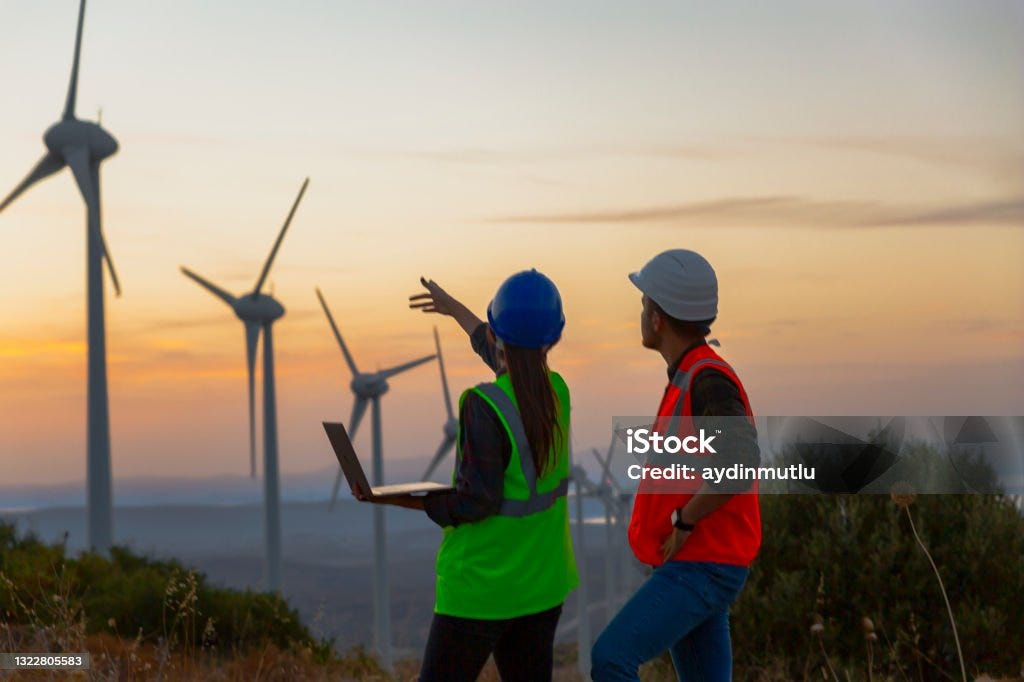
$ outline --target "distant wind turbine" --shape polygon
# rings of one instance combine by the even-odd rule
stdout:
[[[318,287],[316,293],[347,364],[352,375],[350,387],[355,399],[348,429],[349,437],[354,438],[367,406],[372,403],[373,451],[373,479],[370,485],[382,485],[382,452],[380,399],[390,389],[387,379],[434,359],[436,355],[430,355],[387,369],[370,372],[359,371],[348,349],[323,296]],[[334,507],[344,473],[339,468],[332,492],[330,508]]]
[[[62,118],[45,132],[43,139],[48,151],[23,180],[0,204],[1,212],[31,186],[68,166],[71,170],[87,208],[87,329],[88,349],[87,372],[87,468],[88,547],[105,554],[112,544],[112,492],[108,392],[107,386],[103,279],[102,268],[105,259],[116,294],[120,297],[120,286],[101,228],[100,163],[117,152],[118,144],[113,136],[96,123],[80,120],[75,115],[79,66],[85,8],[85,0],[80,0],[72,71]]]
[[[255,427],[254,372],[257,347],[261,330],[263,334],[264,468],[264,520],[266,560],[265,577],[267,589],[276,593],[281,587],[281,538],[279,506],[280,502],[278,464],[278,450],[272,324],[284,315],[285,309],[272,295],[260,293],[282,241],[309,183],[306,177],[251,293],[236,297],[182,266],[183,273],[229,305],[244,325],[248,380],[250,453],[250,474],[255,477]]]
[[[441,350],[437,328],[435,326],[434,333],[436,351],[440,372],[444,398],[447,415],[447,419],[443,427],[443,439],[438,449],[430,463],[422,479],[427,481],[435,469],[448,453],[455,445],[458,436],[459,422],[453,411],[452,403]]]
[[[381,398],[389,389],[387,379],[433,359],[435,355],[426,356],[401,365],[371,373],[359,371],[347,347],[323,296],[318,287],[316,293],[352,375],[350,387],[355,397],[348,432],[353,439],[368,404],[372,402],[372,475],[371,486],[383,485]],[[387,566],[384,509],[383,505],[373,505],[375,558],[374,591],[375,644],[384,666],[390,670],[392,664],[390,606]],[[328,510],[335,506],[343,474],[339,469],[333,488]]]

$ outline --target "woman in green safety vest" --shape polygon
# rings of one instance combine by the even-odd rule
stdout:
[[[570,534],[566,496],[570,474],[568,451],[570,396],[564,380],[547,366],[547,352],[559,339],[565,322],[559,292],[550,279],[533,269],[512,275],[499,288],[487,310],[488,325],[431,280],[420,279],[427,291],[410,297],[410,307],[453,317],[470,337],[473,348],[494,371],[497,380],[465,390],[459,401],[459,428],[452,491],[431,496],[398,498],[391,503],[423,510],[444,529],[436,563],[436,604],[419,678],[421,682],[475,681],[492,653],[503,682],[541,682],[552,679],[553,641],[563,602],[578,581]]]

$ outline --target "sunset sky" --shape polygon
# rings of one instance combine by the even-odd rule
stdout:
[[[319,421],[349,417],[350,377],[313,292],[321,287],[358,363],[369,370],[432,353],[431,325],[438,324],[454,391],[488,378],[454,322],[407,309],[421,273],[438,281],[480,314],[506,274],[537,266],[561,287],[569,322],[551,359],[573,390],[575,439],[579,446],[606,445],[611,416],[652,413],[664,388],[664,362],[639,344],[639,295],[625,276],[663,248],[687,247],[706,254],[720,275],[720,317],[713,330],[761,414],[1023,414],[1024,389],[1024,6],[1014,1],[800,2],[438,1],[160,2],[90,0],[86,18],[77,114],[102,121],[122,147],[103,167],[104,227],[125,295],[106,290],[114,476],[118,477],[247,474],[248,457],[243,328],[227,307],[178,272],[183,264],[237,294],[251,289],[304,176],[312,179],[269,279],[288,314],[275,326],[282,471],[325,469],[333,460]],[[85,215],[71,175],[66,171],[33,188],[0,215],[6,262],[0,282],[0,462],[4,484],[81,481],[85,467]],[[0,4],[0,197],[14,187],[43,154],[42,134],[61,114],[72,56],[77,0],[13,0]],[[428,459],[440,440],[443,415],[437,366],[431,363],[394,379],[384,403],[385,454],[390,459]],[[369,452],[367,419],[357,445]]]

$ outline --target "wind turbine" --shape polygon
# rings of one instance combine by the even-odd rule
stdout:
[[[570,433],[568,447],[571,476],[575,486],[576,536],[575,552],[579,583],[577,594],[577,612],[578,616],[577,633],[577,645],[580,652],[590,651],[593,644],[591,632],[589,585],[589,568],[585,542],[583,497],[593,489],[593,485],[582,467],[573,463],[574,459],[572,438]],[[590,656],[578,656],[577,669],[585,679],[590,676]]]
[[[359,371],[343,339],[321,291],[317,288],[316,293],[352,375],[350,387],[355,397],[348,430],[350,438],[354,438],[368,404],[372,404],[373,452],[373,480],[370,485],[382,485],[382,452],[380,399],[390,389],[387,379],[434,359],[437,355],[430,355],[387,369],[370,372]],[[330,504],[330,508],[334,507],[344,473],[339,469],[333,488]]]
[[[436,352],[439,365],[444,398],[447,415],[447,419],[443,427],[443,440],[423,476],[423,480],[428,480],[433,472],[446,455],[454,446],[458,437],[459,421],[453,411],[451,398],[440,346],[438,332],[435,326],[434,333]]]
[[[398,374],[434,359],[435,355],[426,356],[391,368],[370,373],[359,371],[343,339],[319,287],[316,293],[352,375],[350,387],[355,397],[348,432],[353,439],[368,404],[372,403],[372,486],[383,485],[381,399],[389,388],[388,379]],[[392,663],[391,642],[390,605],[386,551],[384,506],[373,504],[375,549],[374,596],[375,635],[376,647],[385,667],[390,670]],[[333,509],[339,490],[343,474],[340,468],[333,487],[329,508]]]
[[[592,448],[592,453],[601,467],[600,484],[596,487],[595,492],[605,509],[605,585],[606,599],[605,603],[606,621],[610,622],[616,610],[617,593],[616,582],[616,565],[622,565],[616,559],[616,549],[621,546],[615,542],[615,534],[626,525],[626,497],[610,469],[616,436],[613,432],[606,458],[602,458],[597,448]]]
[[[182,266],[183,273],[229,305],[244,325],[245,333],[248,382],[251,475],[255,476],[255,445],[254,370],[259,336],[263,333],[264,479],[264,521],[266,557],[265,576],[267,589],[276,593],[281,588],[281,538],[279,504],[278,450],[272,324],[284,315],[285,309],[274,297],[261,291],[282,241],[309,183],[306,177],[259,276],[252,292],[236,297]]]
[[[120,286],[101,228],[100,163],[117,152],[118,144],[114,137],[97,123],[80,120],[75,116],[78,76],[85,6],[85,0],[80,0],[74,56],[69,86],[62,118],[46,131],[43,138],[48,151],[23,180],[0,204],[0,212],[31,186],[68,166],[71,170],[87,208],[87,332],[88,348],[87,371],[87,468],[88,546],[97,552],[107,553],[112,543],[112,495],[109,416],[106,362],[103,273],[103,263],[105,259],[116,293],[120,297]]]

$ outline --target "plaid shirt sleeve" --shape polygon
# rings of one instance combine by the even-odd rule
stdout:
[[[761,461],[756,429],[745,419],[735,419],[746,416],[745,407],[736,384],[724,374],[710,368],[696,374],[691,387],[691,404],[694,426],[712,432],[720,428],[723,432],[716,442],[716,454],[710,455],[710,467],[727,467],[733,464],[743,466],[759,467]],[[718,493],[741,493],[751,488],[752,480],[723,480],[717,484],[712,481],[707,481]]]
[[[485,400],[475,393],[470,393],[463,402],[460,412],[460,450],[454,490],[445,494],[429,496],[424,499],[424,508],[429,517],[442,528],[481,520],[497,513],[503,500],[504,472],[511,459],[511,446],[506,432],[495,412]]]
[[[497,373],[499,369],[497,361],[497,350],[495,344],[491,342],[487,335],[488,326],[485,322],[476,327],[470,337],[471,345],[473,349],[489,367],[493,371]]]

